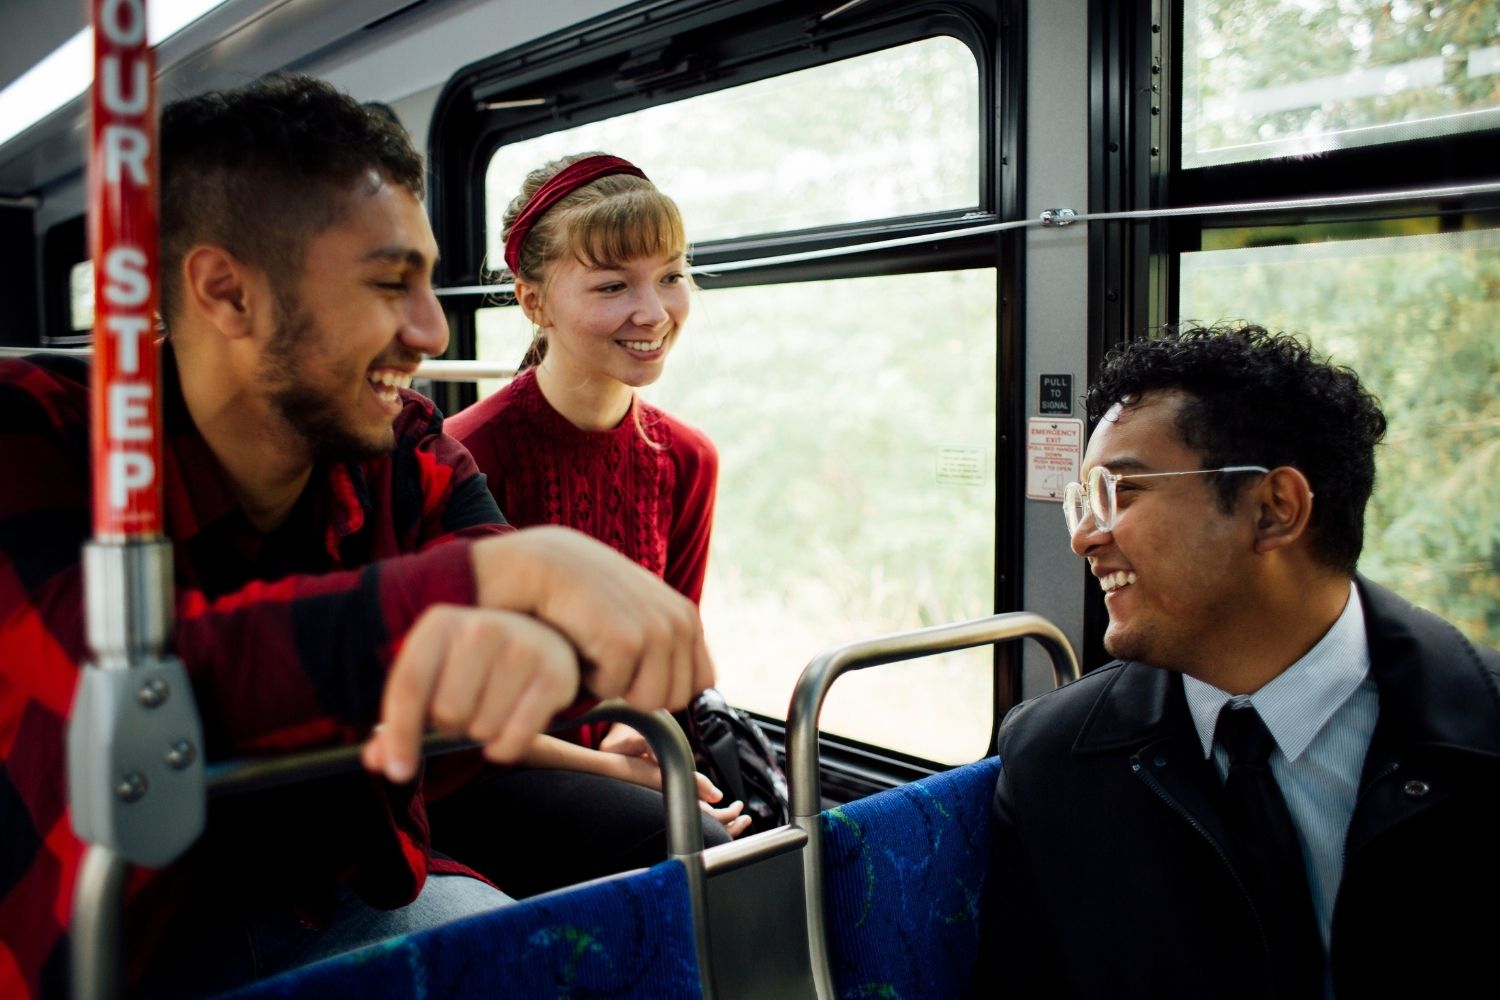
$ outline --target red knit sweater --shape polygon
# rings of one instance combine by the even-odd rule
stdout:
[[[646,567],[696,603],[700,599],[706,567],[717,477],[717,453],[705,434],[637,398],[621,423],[609,431],[581,431],[552,407],[538,387],[534,369],[527,369],[497,393],[449,419],[445,429],[469,449],[508,522],[519,527],[556,523],[583,531]]]
[[[717,477],[717,454],[711,441],[701,432],[635,397],[622,423],[609,431],[580,430],[551,406],[538,386],[534,369],[527,369],[501,390],[448,420],[444,429],[469,449],[508,522],[519,527],[556,523],[580,530],[643,565],[696,603],[700,600],[707,562]],[[610,724],[601,722],[559,735],[596,749]]]

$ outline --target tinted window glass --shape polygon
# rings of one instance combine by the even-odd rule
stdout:
[[[90,332],[93,326],[94,310],[93,260],[85,260],[73,265],[69,272],[69,307],[70,329],[75,332]]]
[[[1186,0],[1184,18],[1182,166],[1190,168],[1500,127],[1500,17],[1492,0],[1420,3],[1403,0]]]
[[[560,155],[598,149],[631,159],[680,204],[693,242],[977,206],[979,193],[978,71],[971,51],[955,38],[937,37],[505,145],[493,156],[486,175],[487,250],[490,267],[501,261],[500,217],[528,171]]]

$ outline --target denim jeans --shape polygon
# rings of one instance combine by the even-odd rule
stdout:
[[[340,889],[333,917],[321,927],[308,927],[290,907],[268,909],[204,928],[191,942],[167,942],[170,957],[153,965],[141,987],[139,995],[160,1000],[219,992],[365,946],[499,908],[512,902],[510,897],[479,880],[464,875],[430,874],[419,896],[405,907],[388,911],[371,908],[348,889]]]

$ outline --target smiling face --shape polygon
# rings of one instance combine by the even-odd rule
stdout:
[[[1120,481],[1116,488],[1118,510],[1112,532],[1099,531],[1092,516],[1085,517],[1071,537],[1073,551],[1086,558],[1106,595],[1109,622],[1103,644],[1112,655],[1203,677],[1213,669],[1201,666],[1224,641],[1233,641],[1234,630],[1253,607],[1254,506],[1241,501],[1229,514],[1220,507],[1210,475]],[[1100,465],[1117,474],[1180,471],[1202,468],[1201,457],[1183,442],[1175,424],[1185,397],[1179,391],[1152,392],[1130,407],[1113,406],[1096,428],[1085,455],[1083,472]]]
[[[406,187],[385,183],[374,174],[350,193],[343,219],[319,233],[304,248],[302,271],[294,292],[278,296],[276,323],[260,359],[258,376],[271,410],[320,457],[369,458],[389,451],[394,443],[392,423],[402,406],[397,388],[407,387],[422,356],[441,354],[447,343],[447,323],[430,283],[438,249],[421,203]]]
[[[570,256],[551,265],[544,289],[537,290],[529,313],[547,338],[547,352],[542,365],[560,386],[596,384],[634,388],[652,384],[661,376],[666,358],[688,317],[690,299],[685,260],[680,253],[658,258],[643,257],[615,264],[588,265]]]

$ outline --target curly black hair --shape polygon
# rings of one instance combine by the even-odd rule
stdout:
[[[349,194],[373,170],[388,183],[398,184],[420,199],[424,188],[424,163],[394,115],[372,110],[325,82],[301,75],[277,74],[236,89],[206,93],[166,105],[160,127],[161,174],[160,217],[163,312],[170,322],[179,304],[181,260],[190,247],[204,242],[219,245],[267,272],[283,292],[301,271],[304,244],[343,216]]]
[[[1248,326],[1171,330],[1161,337],[1128,344],[1110,353],[1087,394],[1088,413],[1097,421],[1117,402],[1128,406],[1152,392],[1179,390],[1188,396],[1176,423],[1183,442],[1198,452],[1205,468],[1246,464],[1295,467],[1306,476],[1316,497],[1309,529],[1314,552],[1324,564],[1352,574],[1362,549],[1364,511],[1375,482],[1375,447],[1387,429],[1379,403],[1350,368],[1332,364],[1297,337]],[[1218,476],[1219,505],[1227,512],[1246,483],[1245,477]]]

